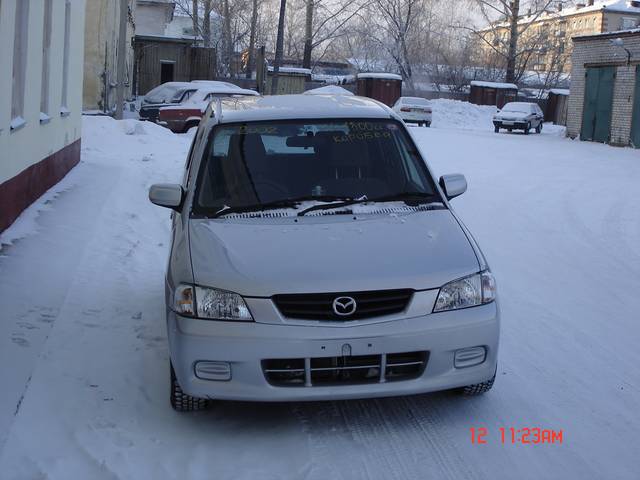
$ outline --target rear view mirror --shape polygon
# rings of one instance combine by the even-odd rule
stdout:
[[[439,184],[444,193],[448,200],[452,199],[463,194],[467,189],[467,183],[464,175],[460,174],[449,174],[441,176],[439,180]]]
[[[181,186],[177,184],[155,184],[150,187],[149,194],[149,200],[156,205],[172,209],[177,211],[181,208],[184,194],[184,192]]]

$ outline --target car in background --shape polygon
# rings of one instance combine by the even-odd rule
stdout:
[[[151,90],[143,99],[139,112],[140,119],[155,122],[157,122],[160,108],[171,105],[179,105],[186,101],[199,89],[207,87],[216,87],[228,89],[237,89],[242,90],[240,87],[228,82],[208,80],[195,80],[190,82],[167,82]]]
[[[179,104],[187,100],[199,87],[191,82],[167,82],[151,90],[144,96],[138,113],[141,120],[156,122],[159,114],[159,109],[163,106],[174,104]]]
[[[386,105],[364,97],[340,95],[275,95],[261,97],[224,99],[208,106],[187,158],[182,184],[154,184],[148,193],[152,203],[172,210],[171,244],[165,279],[166,322],[169,348],[170,403],[176,411],[191,411],[206,408],[211,400],[267,401],[315,401],[408,395],[450,389],[472,396],[490,391],[496,375],[500,322],[494,278],[479,247],[449,203],[468,188],[463,174],[445,175],[436,180],[403,120]]]
[[[212,82],[198,82],[199,88],[191,96],[188,100],[178,105],[161,106],[159,113],[157,123],[168,128],[175,133],[183,133],[198,125],[204,113],[211,101],[217,98],[222,98],[252,96],[260,96],[258,92],[222,82],[215,82],[220,84],[215,86]]]
[[[504,107],[495,114],[493,118],[495,133],[499,133],[500,129],[506,129],[510,132],[514,130],[523,130],[525,134],[529,134],[533,127],[538,134],[542,132],[544,119],[544,115],[538,104],[525,102],[511,102],[504,105]]]
[[[430,127],[432,120],[432,109],[429,102],[426,99],[418,97],[400,97],[393,106],[393,110],[400,116],[405,123],[415,123],[419,126],[423,126]]]

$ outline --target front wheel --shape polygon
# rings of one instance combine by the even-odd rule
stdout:
[[[484,382],[463,387],[461,390],[462,395],[467,396],[478,396],[490,391],[495,381],[496,374],[494,372],[494,376],[490,379]]]
[[[495,133],[499,133],[500,129],[500,127],[496,126],[495,125],[494,131]]]
[[[541,134],[543,126],[542,121],[536,128],[536,132],[537,134]]]
[[[198,398],[184,393],[177,380],[173,366],[170,363],[170,402],[173,409],[179,412],[186,412],[199,411],[208,408],[210,403],[208,399]]]
[[[524,131],[525,135],[528,135],[530,132],[531,127],[531,123],[529,122],[526,127]]]

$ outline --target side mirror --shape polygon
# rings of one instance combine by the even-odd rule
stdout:
[[[464,175],[460,174],[449,174],[441,176],[439,180],[439,184],[444,193],[448,200],[452,199],[463,194],[467,189],[467,183]]]
[[[177,184],[155,184],[150,187],[149,194],[149,200],[156,205],[172,209],[177,211],[181,208],[184,196],[184,192],[181,186]]]

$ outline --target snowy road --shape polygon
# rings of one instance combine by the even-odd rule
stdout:
[[[150,205],[145,197],[150,183],[179,180],[190,137],[174,135],[158,127],[87,117],[83,134],[83,161],[59,186],[63,190],[32,223],[22,221],[2,237],[6,240],[37,223],[38,230],[0,251],[0,384],[0,479],[17,479],[332,479],[637,478],[640,393],[640,314],[640,152],[572,141],[550,134],[524,136],[442,128],[414,130],[436,174],[459,172],[466,174],[470,190],[453,203],[482,246],[498,279],[502,303],[503,331],[497,384],[486,397],[470,399],[448,393],[380,400],[299,404],[222,403],[209,413],[178,415],[168,405],[167,353],[164,328],[162,277],[166,259],[169,227],[168,211]],[[563,430],[563,445],[502,445],[498,428],[543,427]],[[487,445],[471,445],[470,427],[487,427]]]

